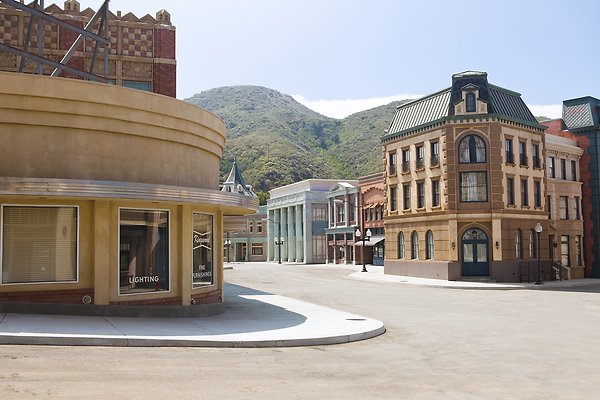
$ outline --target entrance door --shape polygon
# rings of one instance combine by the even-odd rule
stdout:
[[[462,276],[489,276],[488,237],[482,230],[475,228],[466,231],[461,238],[462,252]]]

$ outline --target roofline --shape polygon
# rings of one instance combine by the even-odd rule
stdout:
[[[451,91],[452,87],[447,87],[449,88],[443,89],[438,91],[421,97],[413,100],[411,100],[397,107],[397,111],[398,110],[405,107],[419,102],[427,99],[427,98],[435,96],[447,91]]]
[[[408,129],[385,135],[380,138],[381,142],[383,143],[396,136],[404,136],[411,132],[416,131],[445,122],[464,119],[471,119],[475,118],[488,117],[492,119],[506,120],[515,123],[522,124],[541,131],[542,132],[548,128],[540,124],[535,125],[528,121],[510,117],[503,114],[493,113],[489,114],[477,114],[453,116],[448,116],[440,118],[418,126],[412,127]]]
[[[564,104],[568,102],[572,102],[582,100],[589,99],[594,100],[598,102],[600,102],[600,99],[596,98],[592,96],[582,96],[584,97],[580,97],[571,99],[564,100],[563,103]]]
[[[516,95],[514,96],[522,97],[521,93],[508,89],[495,85],[488,83],[488,87],[498,90],[503,91],[509,94]]]

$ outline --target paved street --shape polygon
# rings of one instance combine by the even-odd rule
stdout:
[[[347,277],[358,269],[352,266],[319,266],[260,264],[235,264],[234,269],[224,272],[229,283],[308,302],[384,321],[387,330],[385,334],[372,339],[340,345],[287,348],[238,349],[15,346],[0,346],[0,399],[101,399],[112,398],[135,399],[182,398],[273,399],[596,399],[600,390],[600,348],[597,344],[600,330],[600,290],[598,286],[544,290],[470,290],[404,285],[400,283],[357,280]]]

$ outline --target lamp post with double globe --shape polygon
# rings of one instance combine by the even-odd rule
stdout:
[[[538,273],[538,280],[534,283],[537,285],[541,285],[542,283],[541,267],[540,254],[540,241],[541,233],[543,229],[541,224],[538,221],[535,227],[535,230],[537,234],[537,251]]]
[[[364,205],[362,204],[364,201],[364,195],[363,193],[362,198],[361,206],[353,204],[346,200],[340,199],[334,199],[334,203],[342,204],[347,203],[358,211],[360,212],[361,219],[361,223],[355,232],[356,239],[361,239],[362,245],[361,257],[362,259],[362,272],[368,272],[366,268],[365,249],[365,242],[370,239],[372,234],[370,229],[367,229],[365,233],[363,234],[360,229],[361,225],[364,229]],[[362,206],[362,210],[359,208]]]
[[[281,228],[279,224],[277,224],[278,226],[278,236],[274,238],[274,243],[278,248],[278,264],[281,264],[281,247],[284,243],[284,239],[281,235]],[[273,220],[269,218],[263,218],[262,220],[271,222],[275,225],[277,223]]]

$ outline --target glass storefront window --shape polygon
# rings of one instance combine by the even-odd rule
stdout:
[[[192,276],[193,288],[200,288],[214,284],[214,274],[213,245],[213,216],[199,213],[193,213],[193,239]]]
[[[166,291],[170,291],[169,250],[169,212],[156,210],[119,209],[119,295]]]
[[[7,206],[2,206],[2,251],[1,284],[33,283],[76,282],[78,278],[78,207],[50,206]]]

